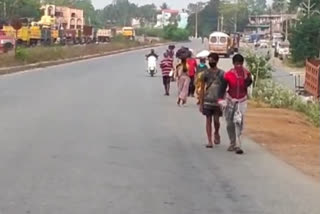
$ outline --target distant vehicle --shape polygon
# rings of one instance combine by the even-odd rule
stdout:
[[[5,32],[0,30],[0,53],[3,52],[1,53],[6,53],[14,48],[15,42],[15,41],[14,37],[10,36],[6,36]]]
[[[250,41],[250,35],[246,35],[242,38],[242,42],[243,41],[247,43],[251,42]]]
[[[230,36],[222,32],[213,32],[209,37],[209,51],[215,53],[220,54],[218,55],[223,55],[228,58],[233,51],[232,48],[232,42]]]
[[[268,48],[269,46],[269,41],[267,40],[260,40],[259,43],[259,47],[262,48]]]
[[[283,41],[283,35],[280,33],[275,33],[273,34],[272,35],[272,47],[276,47],[276,43],[279,42]]]
[[[122,31],[122,35],[127,38],[130,39],[134,40],[135,36],[135,31],[133,27],[123,27]]]
[[[277,42],[275,46],[275,52],[274,56],[277,57],[282,60],[283,59],[287,56],[289,55],[290,51],[289,49],[290,45],[288,41],[283,41],[285,42]]]
[[[97,41],[100,42],[110,42],[112,37],[112,30],[110,29],[98,29],[97,33],[96,37],[97,35]]]
[[[290,49],[289,51],[290,43],[287,41],[283,41],[285,42],[280,42],[278,51],[279,59],[283,60],[284,59],[290,54]]]

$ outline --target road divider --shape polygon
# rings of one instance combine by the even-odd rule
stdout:
[[[150,44],[138,45],[133,47],[127,48],[122,48],[114,50],[111,50],[94,54],[85,55],[63,59],[44,61],[40,62],[14,66],[0,68],[0,75],[10,74],[13,73],[30,70],[38,68],[40,68],[52,66],[69,63],[84,60],[96,58],[106,56],[118,54],[131,51],[142,50],[148,48],[164,46],[165,45],[169,43],[153,43],[155,44]]]

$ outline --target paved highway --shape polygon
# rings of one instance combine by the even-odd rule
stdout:
[[[133,52],[41,69],[30,72],[0,77],[0,213],[5,214],[137,214],[319,214],[320,185],[292,167],[277,159],[255,143],[248,139],[244,140],[245,156],[240,156],[226,152],[228,141],[224,128],[222,138],[223,144],[213,150],[209,150],[204,147],[206,140],[204,129],[204,118],[198,111],[193,99],[186,107],[180,108],[175,105],[176,98],[174,90],[171,97],[164,97],[160,75],[153,78],[146,76],[144,56],[147,50]],[[231,66],[230,60],[222,59],[219,65],[226,70]],[[187,44],[197,50],[202,48],[199,41]],[[165,49],[161,48],[156,51],[160,53]]]

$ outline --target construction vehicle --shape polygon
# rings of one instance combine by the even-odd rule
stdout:
[[[122,35],[126,38],[133,40],[134,40],[135,36],[135,31],[133,27],[123,27],[122,30]]]
[[[0,30],[0,53],[6,53],[11,50],[15,47],[15,40],[13,36],[7,36],[3,30]]]

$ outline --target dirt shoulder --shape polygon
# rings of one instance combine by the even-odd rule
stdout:
[[[259,104],[254,102],[250,102],[248,112],[246,116],[246,135],[248,136],[288,163],[294,166],[306,174],[309,175],[318,180],[320,179],[320,169],[319,160],[320,156],[319,137],[319,129],[310,124],[302,114],[290,110],[269,108],[268,106]]]

